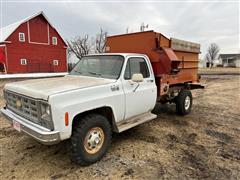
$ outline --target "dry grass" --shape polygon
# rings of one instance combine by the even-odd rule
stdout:
[[[227,68],[215,67],[213,68],[199,68],[198,72],[201,74],[240,74],[240,68]]]

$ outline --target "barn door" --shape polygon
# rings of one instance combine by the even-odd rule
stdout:
[[[28,60],[27,65],[28,66],[27,71],[29,73],[33,73],[40,72],[40,67],[39,60]]]
[[[44,62],[43,59],[41,63],[40,61],[40,72],[51,72],[51,64],[47,62]]]
[[[28,65],[28,73],[35,73],[52,72],[52,68],[50,63],[43,61],[45,60],[36,59],[34,60],[29,60]]]

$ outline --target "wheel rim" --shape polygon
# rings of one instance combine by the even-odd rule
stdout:
[[[104,140],[104,134],[103,130],[99,127],[95,127],[93,128],[88,131],[84,141],[84,147],[86,151],[90,154],[94,154],[98,152],[101,148],[103,144]]]
[[[184,104],[185,110],[188,110],[190,106],[191,102],[191,100],[189,96],[186,96]]]

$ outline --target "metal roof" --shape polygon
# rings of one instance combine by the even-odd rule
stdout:
[[[240,59],[240,54],[221,54],[220,53],[219,58],[224,59],[233,59],[239,57]]]
[[[6,41],[6,39],[16,30],[14,29],[18,29],[16,28],[20,25],[18,22],[7,26],[0,29],[0,42],[2,42]]]

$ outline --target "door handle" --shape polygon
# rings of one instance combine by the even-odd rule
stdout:
[[[151,79],[152,80],[147,80],[147,82],[153,83],[155,81]]]
[[[113,85],[112,87],[111,85],[111,90],[114,91],[118,91],[119,90],[119,86],[117,85]]]
[[[129,84],[132,86],[136,84],[135,82],[131,81],[129,81]]]

